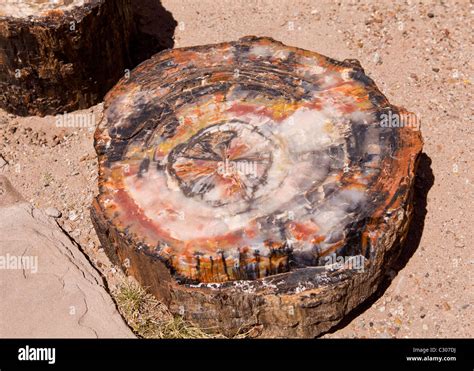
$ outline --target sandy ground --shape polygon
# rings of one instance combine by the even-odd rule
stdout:
[[[474,234],[474,173],[471,168],[474,159],[473,94],[473,51],[474,5],[468,1],[405,1],[395,5],[391,2],[256,0],[252,1],[230,0],[164,0],[163,5],[177,21],[173,46],[178,47],[227,41],[249,34],[272,37],[290,45],[306,48],[337,59],[357,58],[390,101],[416,113],[421,120],[425,147],[417,182],[417,214],[408,247],[398,273],[394,271],[382,290],[326,337],[474,337],[474,307],[474,257],[472,245]],[[119,275],[108,261],[100,247],[89,217],[88,208],[97,189],[96,162],[93,146],[93,127],[58,128],[55,116],[20,118],[0,111],[0,154],[7,164],[0,159],[0,171],[7,176],[22,194],[36,206],[42,208],[55,207],[62,213],[59,223],[77,241],[113,287]],[[79,112],[91,126],[100,119],[103,106],[99,105]]]

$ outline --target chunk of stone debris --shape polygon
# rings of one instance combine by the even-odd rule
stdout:
[[[45,211],[46,215],[47,215],[54,218],[60,218],[62,214],[61,213],[59,210],[53,207],[48,207]]]
[[[102,277],[92,266],[77,246],[61,230],[54,220],[25,201],[4,176],[0,176],[0,290],[1,294],[0,307],[0,337],[13,338],[128,338],[135,337],[122,318],[104,286]]]

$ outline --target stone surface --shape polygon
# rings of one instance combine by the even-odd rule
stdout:
[[[0,290],[2,299],[0,303],[0,337],[27,338],[47,337],[58,338],[129,338],[134,336],[119,314],[112,300],[104,287],[102,278],[79,249],[60,229],[54,220],[21,199],[5,177],[0,177]]]
[[[422,144],[417,119],[404,109],[391,105],[355,60],[336,61],[313,52],[288,46],[269,38],[246,37],[234,42],[179,49],[159,53],[135,69],[129,79],[123,79],[106,97],[104,117],[95,135],[99,164],[99,195],[91,211],[96,230],[111,260],[133,275],[176,312],[205,326],[229,333],[243,327],[262,327],[262,336],[315,336],[329,328],[373,293],[398,254],[398,247],[405,239],[412,211],[411,199],[415,172]]]

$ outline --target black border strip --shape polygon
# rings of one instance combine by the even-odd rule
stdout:
[[[219,367],[239,367],[245,370],[250,364],[245,361],[263,361],[268,365],[273,362],[289,361],[293,364],[312,365],[318,370],[322,364],[329,366],[350,365],[358,369],[370,364],[383,367],[400,366],[406,368],[427,369],[474,370],[474,339],[326,339],[304,340],[137,340],[103,339],[99,340],[61,339],[0,339],[0,371],[24,369],[69,369],[73,366],[90,368],[102,365],[108,367],[129,365],[136,369],[143,367],[147,369],[175,368],[185,364],[204,365]],[[46,361],[18,361],[19,349],[26,346],[40,348],[55,348],[55,364],[50,364]],[[424,357],[453,357],[457,360],[431,360]],[[406,357],[421,357],[425,359],[415,361],[408,361]],[[426,349],[425,354],[419,349]]]

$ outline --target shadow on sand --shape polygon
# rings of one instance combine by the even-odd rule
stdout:
[[[164,8],[159,0],[132,0],[135,23],[136,31],[131,43],[131,55],[133,66],[137,65],[143,61],[149,58],[156,53],[165,49],[174,47],[174,33],[177,23],[171,13]]]

